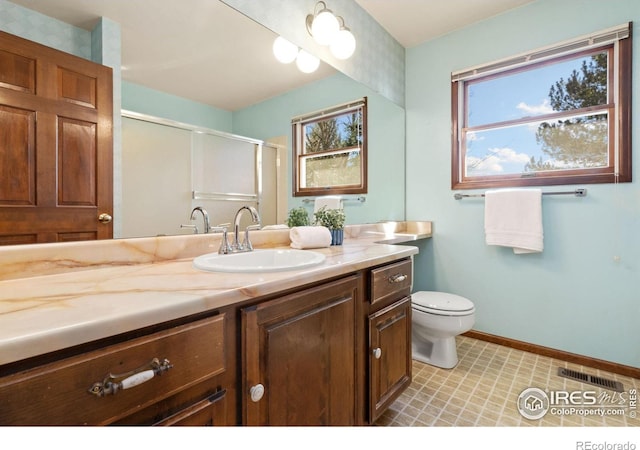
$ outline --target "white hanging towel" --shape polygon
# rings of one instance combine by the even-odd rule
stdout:
[[[500,190],[490,190],[485,193],[485,233],[487,245],[494,245],[512,247],[515,254],[541,252],[543,248],[542,201],[541,202],[542,193],[540,189],[504,189]]]
[[[326,206],[327,209],[343,209],[343,204],[341,196],[324,196],[322,197],[316,197],[314,204],[314,212],[316,212],[323,207]]]

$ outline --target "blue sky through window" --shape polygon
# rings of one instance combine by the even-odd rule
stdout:
[[[589,62],[592,56],[583,56],[553,64],[545,65],[482,81],[468,81],[467,90],[468,110],[467,127],[472,127],[538,116],[553,113],[549,98],[549,89],[562,78],[566,80],[574,70],[579,72],[584,61]],[[529,123],[481,131],[473,131],[466,134],[466,166],[468,175],[494,175],[520,173],[524,172],[524,166],[532,156],[536,159],[549,160],[548,156],[543,153],[540,146],[536,141],[536,131],[540,122],[535,120]]]

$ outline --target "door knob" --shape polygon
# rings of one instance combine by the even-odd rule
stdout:
[[[111,222],[112,220],[112,216],[106,213],[101,213],[98,217],[98,221],[103,224],[107,224]]]
[[[380,359],[382,351],[379,347],[374,349],[373,350],[373,355],[376,359]]]

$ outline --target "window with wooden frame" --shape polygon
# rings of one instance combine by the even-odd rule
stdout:
[[[452,189],[458,189],[569,184],[631,182],[631,71],[632,63],[631,40],[631,23],[608,30],[502,61],[458,72],[452,74]]]
[[[292,119],[293,137],[293,196],[309,196],[339,194],[359,194],[367,192],[367,99],[365,98]]]

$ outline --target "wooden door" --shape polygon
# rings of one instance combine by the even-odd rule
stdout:
[[[113,214],[112,124],[113,120],[112,69],[0,31],[0,33],[0,245],[112,238],[113,226],[109,219]],[[98,219],[101,214],[108,214],[103,219],[103,224]]]
[[[370,365],[370,423],[374,423],[377,419],[387,408],[411,383],[412,369],[411,346],[411,300],[409,296],[369,316]]]
[[[243,423],[247,425],[355,425],[356,397],[356,374],[355,303],[360,293],[358,276],[352,276],[345,279],[323,285],[245,309],[242,314],[243,328]]]

